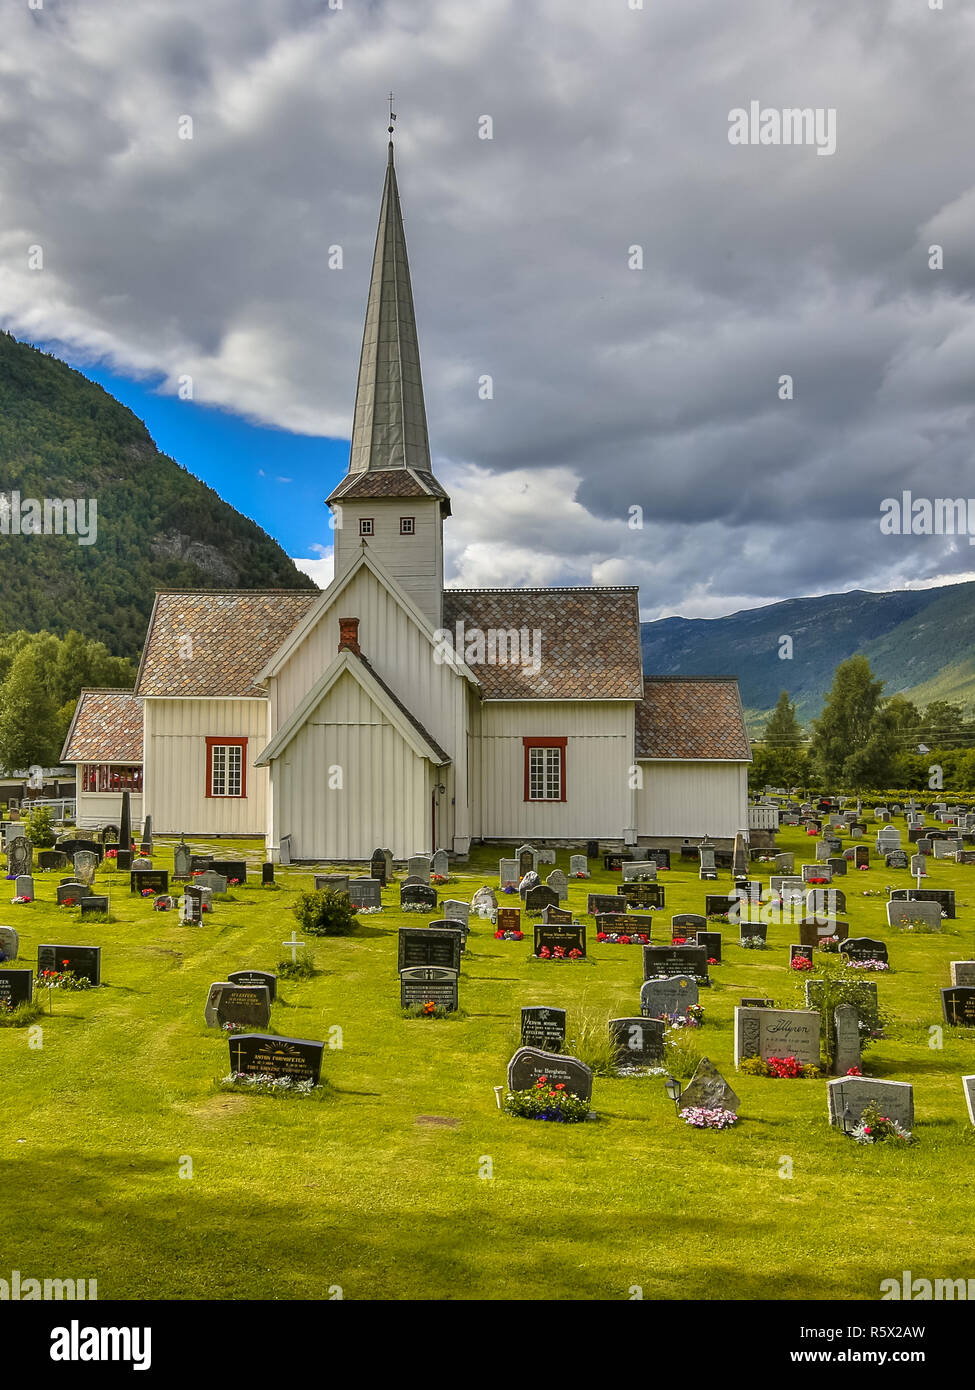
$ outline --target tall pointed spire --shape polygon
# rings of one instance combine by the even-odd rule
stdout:
[[[361,351],[350,455],[349,475],[376,470],[413,468],[429,474],[431,465],[409,265],[393,158],[393,144],[390,140]]]

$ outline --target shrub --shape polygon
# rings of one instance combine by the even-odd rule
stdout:
[[[548,1078],[543,1076],[530,1089],[507,1092],[504,1105],[505,1113],[535,1120],[571,1123],[584,1121],[590,1112],[590,1102],[583,1100],[566,1090],[562,1082],[550,1087]]]
[[[596,1074],[605,1076],[616,1074],[616,1049],[610,1038],[607,1018],[588,1012],[580,1015],[572,1038],[567,1041],[563,1049],[586,1065]]]
[[[353,934],[357,925],[355,915],[348,894],[327,888],[316,891],[307,891],[299,893],[291,909],[304,932],[316,936],[340,936]]]
[[[279,961],[275,968],[275,973],[281,978],[297,980],[311,978],[315,975],[314,958],[312,953],[307,950],[296,952],[296,958],[293,962],[290,958]]]
[[[55,843],[55,836],[53,828],[53,815],[49,807],[38,807],[27,811],[24,815],[25,836],[35,848],[51,848]]]
[[[739,1064],[738,1070],[746,1075],[769,1077],[771,1073],[769,1066],[760,1056],[757,1055],[743,1059]]]
[[[664,1037],[665,1047],[664,1065],[674,1077],[681,1080],[691,1078],[700,1062],[701,1054],[693,1040],[695,1030],[684,1027],[667,1027]]]

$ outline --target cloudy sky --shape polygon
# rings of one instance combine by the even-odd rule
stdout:
[[[326,494],[345,468],[362,319],[385,158],[386,92],[395,89],[397,162],[412,268],[435,469],[454,497],[447,552],[449,582],[491,585],[639,582],[644,616],[711,616],[787,597],[860,587],[882,589],[975,577],[975,552],[965,539],[880,535],[880,502],[890,495],[975,496],[971,454],[975,349],[974,7],[954,0],[735,0],[348,0],[3,0],[0,64],[0,324],[19,337],[51,347],[134,406],[164,448],[264,526],[323,583],[330,569]],[[815,145],[730,144],[729,112],[759,107],[835,109],[836,153],[820,156]],[[28,247],[43,247],[44,271],[28,269]],[[194,401],[178,400],[178,380],[189,375]],[[481,376],[493,378],[493,400],[478,399]],[[341,246],[343,269],[329,269],[328,247]],[[929,268],[931,245],[943,246],[943,269]],[[780,400],[781,377],[792,377],[794,399]]]

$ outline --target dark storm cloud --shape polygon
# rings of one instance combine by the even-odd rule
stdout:
[[[270,0],[112,4],[103,1],[7,14],[2,73],[0,281],[5,326],[23,336],[55,340],[126,370],[193,374],[196,397],[297,431],[347,433],[384,155],[385,91],[397,88],[397,159],[413,270],[433,448],[456,497],[447,550],[451,576],[462,583],[640,582],[645,612],[711,613],[796,593],[923,582],[968,572],[971,548],[948,538],[881,536],[879,503],[907,487],[917,495],[966,496],[971,487],[975,193],[971,165],[973,18],[958,5],[935,12],[922,0],[851,6],[844,0],[716,0],[631,11],[626,0],[428,0],[366,5]],[[728,113],[755,100],[765,107],[836,108],[836,151],[728,144]],[[44,245],[45,272],[26,270],[30,244]],[[944,269],[927,268],[931,244],[944,246]],[[328,269],[328,247],[341,246],[345,269]],[[794,400],[779,400],[779,377],[793,377]],[[477,138],[481,116],[492,118],[493,140]],[[178,139],[178,120],[189,115],[194,139]],[[493,378],[493,400],[477,398],[483,376]],[[628,269],[632,246],[642,248],[643,270]]]

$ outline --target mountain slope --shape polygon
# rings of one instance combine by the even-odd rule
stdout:
[[[94,499],[97,504],[97,540],[81,546],[76,535],[0,535],[0,628],[49,629],[60,635],[73,628],[104,642],[114,654],[135,655],[140,651],[155,588],[315,588],[271,537],[156,447],[142,422],[101,388],[59,360],[0,333],[0,493],[20,492],[22,499]]]
[[[876,674],[885,680],[885,694],[903,692],[923,705],[934,698],[948,698],[963,704],[975,701],[975,582],[937,588],[880,594],[861,591],[786,601],[708,621],[672,618],[641,624],[644,670],[654,674],[734,674],[739,677],[743,703],[754,721],[773,707],[781,690],[788,690],[804,723],[819,712],[837,663],[858,652],[867,656]],[[792,659],[779,658],[781,637],[792,638]]]

